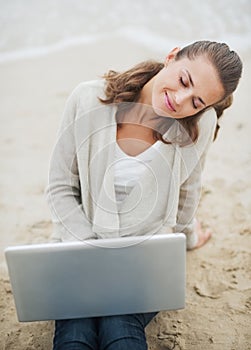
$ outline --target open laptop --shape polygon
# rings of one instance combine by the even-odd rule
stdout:
[[[96,240],[89,240],[82,242],[50,243],[9,247],[5,250],[5,254],[18,317],[18,321],[36,321],[99,316],[171,310],[185,308],[185,283],[186,239],[184,234],[158,234],[160,235],[131,237]]]

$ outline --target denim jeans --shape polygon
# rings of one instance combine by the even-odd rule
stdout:
[[[55,323],[55,332],[53,346],[53,350],[131,350],[147,350],[147,344],[145,334],[145,327],[157,313],[145,313],[143,314],[135,314],[90,318],[86,318],[63,320],[57,320]]]

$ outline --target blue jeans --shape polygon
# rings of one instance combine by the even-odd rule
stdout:
[[[127,350],[131,349],[136,350],[147,350],[147,345],[145,333],[145,327],[157,313],[146,313],[142,314],[135,314],[90,318],[86,318],[63,320],[59,320],[55,322],[55,332],[53,346],[53,350]]]

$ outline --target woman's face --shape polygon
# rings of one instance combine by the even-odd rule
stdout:
[[[165,67],[153,78],[152,93],[152,106],[154,110],[158,115],[172,117],[177,119],[193,115],[207,107],[212,105],[219,101],[224,96],[224,91],[221,83],[213,66],[207,58],[203,56],[200,56],[192,60],[187,58],[183,58],[177,61],[174,58],[177,52],[174,49],[167,57]]]

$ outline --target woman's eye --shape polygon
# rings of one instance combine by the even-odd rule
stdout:
[[[194,100],[192,100],[192,104],[194,109],[198,109],[199,108],[196,104]]]
[[[179,79],[181,84],[183,87],[187,87],[187,85],[183,78],[184,77],[180,77],[180,79]]]

